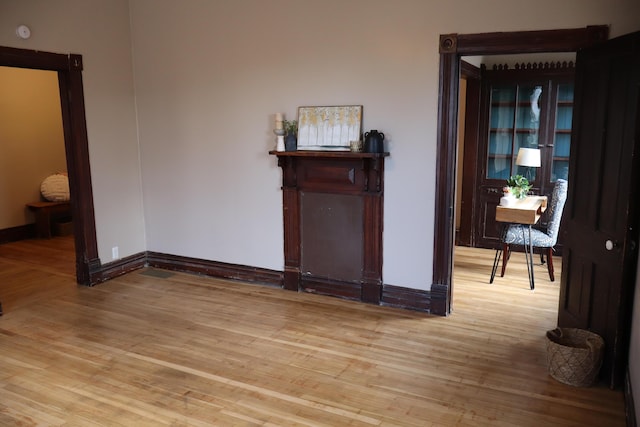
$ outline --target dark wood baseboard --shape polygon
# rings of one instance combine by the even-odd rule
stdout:
[[[631,382],[629,369],[627,368],[625,379],[624,393],[625,409],[626,421],[627,427],[637,427],[637,422],[635,408],[635,404]]]
[[[300,281],[300,290],[306,292],[337,297],[347,299],[361,301],[362,287],[360,283],[352,282],[339,281],[308,276],[303,275]]]
[[[441,316],[447,316],[450,312],[450,307],[448,307],[448,293],[449,289],[448,285],[435,283],[431,285],[431,289],[429,293],[430,297],[431,304],[431,308],[430,313]]]
[[[359,283],[339,281],[319,278],[308,276],[303,276],[301,280],[300,290],[305,292],[314,293],[373,304],[431,313],[431,296],[429,291],[422,290],[391,285],[384,285],[380,296],[377,292],[370,292],[376,296],[368,299],[363,297],[367,292],[367,287]]]
[[[202,275],[219,278],[228,279],[283,288],[284,273],[267,269],[200,259],[153,252],[146,252],[130,256],[101,266],[95,274],[96,279],[91,284],[96,284],[147,266],[168,270]],[[374,304],[430,313],[432,312],[432,291],[428,291],[391,285],[383,285],[380,298],[363,299],[362,295],[368,291],[361,283],[339,281],[309,276],[304,276],[299,280],[300,288],[291,290],[313,293]]]
[[[255,267],[206,260],[152,252],[147,252],[147,264],[153,267],[182,272],[201,274],[208,276],[242,281],[278,287],[283,287],[283,273],[277,271]]]
[[[114,278],[144,267],[146,265],[147,257],[147,253],[139,253],[99,266],[98,272],[94,272],[92,275],[93,280],[91,282],[91,286]]]
[[[0,230],[0,244],[12,242],[33,238],[36,236],[36,231],[35,224],[27,224],[19,226],[7,228]]]
[[[395,307],[405,309],[431,313],[431,296],[429,291],[384,284],[382,292],[382,298],[381,305]]]

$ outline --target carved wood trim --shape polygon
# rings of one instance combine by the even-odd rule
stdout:
[[[571,71],[575,70],[575,63],[572,61],[556,61],[556,62],[516,63],[512,66],[508,64],[495,64],[492,66],[492,70],[500,71],[513,70],[530,70],[534,71],[557,70],[567,70]],[[484,65],[480,68],[485,69]]]
[[[457,50],[457,34],[446,34],[446,35],[440,35],[439,53],[455,53]]]

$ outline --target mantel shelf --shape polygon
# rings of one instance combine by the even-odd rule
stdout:
[[[352,159],[356,158],[369,159],[386,157],[390,155],[390,152],[378,153],[342,151],[319,151],[309,150],[287,151],[280,151],[273,150],[269,151],[269,155],[275,155],[279,157],[308,157],[313,158],[313,157],[336,158],[347,158]]]

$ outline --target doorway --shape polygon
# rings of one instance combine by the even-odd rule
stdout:
[[[571,166],[569,170],[569,210],[565,216],[567,260],[563,260],[563,267],[560,291],[558,326],[588,329],[600,334],[608,343],[600,375],[614,388],[622,383],[628,349],[631,306],[637,259],[637,200],[633,196],[637,191],[637,159],[632,156],[638,130],[638,84],[640,77],[640,65],[638,53],[638,32],[621,36],[609,41],[606,27],[588,27],[584,29],[534,32],[441,36],[440,89],[438,140],[434,283],[431,290],[434,313],[445,315],[451,311],[452,285],[453,225],[451,219],[453,200],[452,184],[456,166],[454,157],[456,136],[459,62],[461,57],[472,53],[479,54],[530,52],[526,47],[526,39],[536,52],[578,51],[576,71],[576,119],[571,140]],[[594,226],[580,228],[583,219]],[[615,204],[606,199],[601,195],[612,195]],[[619,191],[603,191],[602,185]],[[610,223],[616,225],[609,231],[605,225]],[[601,222],[605,215],[610,222]],[[579,141],[581,150],[576,150]]]
[[[452,284],[454,236],[455,226],[454,215],[456,171],[456,159],[460,62],[461,57],[468,56],[555,52],[575,52],[579,49],[605,41],[608,37],[608,26],[592,26],[584,28],[561,30],[512,32],[459,35],[453,34],[440,36],[440,66],[439,115],[437,137],[438,152],[437,156],[433,276],[431,290],[432,300],[431,307],[434,314],[447,315],[451,312],[452,302]]]
[[[74,54],[60,54],[5,47],[0,47],[0,66],[53,71],[57,72],[63,125],[64,141],[71,200],[71,212],[74,220],[75,268],[77,283],[85,285],[92,285],[100,282],[100,262],[98,258],[88,145],[85,116],[82,76],[82,56]]]

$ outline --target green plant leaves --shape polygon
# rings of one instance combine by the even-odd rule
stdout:
[[[519,199],[526,197],[529,191],[532,187],[529,182],[527,178],[521,175],[516,175],[510,177],[507,181],[507,186],[511,188],[511,191],[514,196]]]

